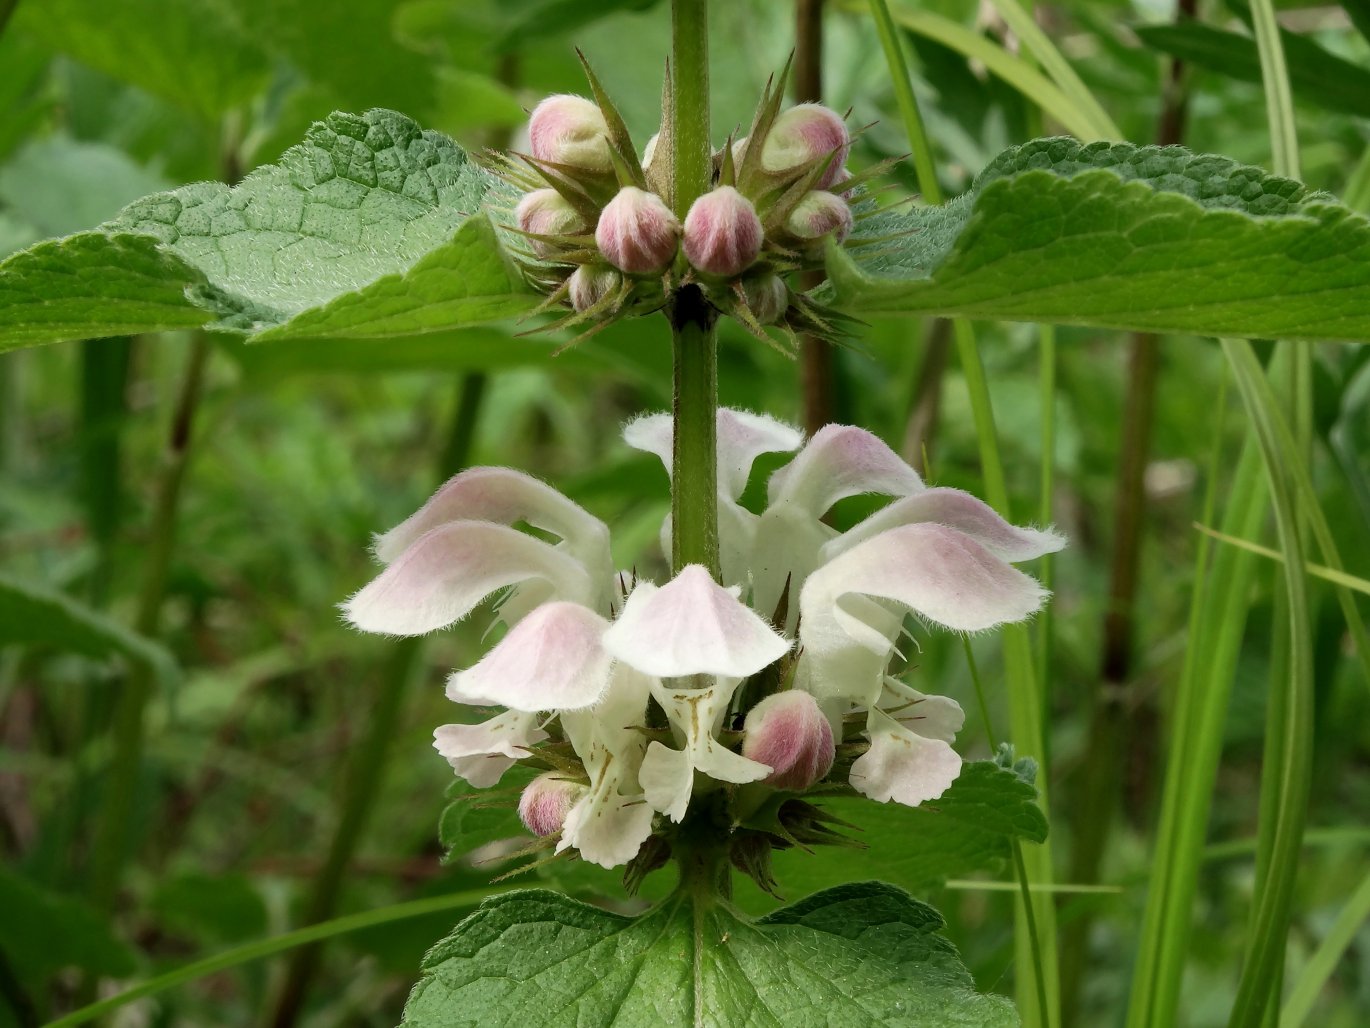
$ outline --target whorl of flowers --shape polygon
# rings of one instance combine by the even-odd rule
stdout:
[[[1038,583],[1011,565],[1061,548],[1064,540],[1052,532],[1012,526],[974,496],[955,489],[931,487],[879,439],[860,428],[830,424],[805,442],[798,430],[765,416],[722,408],[717,415],[721,582],[696,564],[660,584],[613,569],[607,525],[546,484],[510,468],[474,468],[452,478],[414,515],[375,540],[375,554],[386,568],[343,606],[348,620],[360,630],[417,636],[457,622],[490,596],[501,596],[496,617],[508,630],[480,661],[449,678],[446,694],[457,703],[505,708],[484,723],[445,725],[435,731],[435,745],[458,775],[477,788],[493,786],[517,762],[544,772],[526,788],[518,811],[542,844],[609,868],[630,863],[630,881],[664,862],[680,824],[698,817],[728,828],[734,862],[769,888],[769,850],[836,839],[821,808],[803,800],[805,793],[860,795],[914,806],[942,795],[958,775],[962,761],[950,745],[964,719],[955,701],[915,690],[888,673],[907,614],[957,632],[978,632],[1031,616],[1047,595]],[[630,421],[624,439],[670,464],[673,424],[665,414]],[[799,450],[769,478],[767,507],[758,515],[739,503],[757,456]],[[841,534],[822,520],[837,500],[860,494],[888,495],[890,503]]]
[[[566,95],[548,96],[531,113],[528,154],[488,154],[490,165],[522,195],[504,223],[521,238],[521,265],[528,280],[548,297],[538,311],[559,307],[571,310],[559,325],[585,325],[587,333],[618,318],[658,310],[681,287],[697,283],[713,306],[768,342],[765,326],[838,338],[847,319],[789,286],[793,273],[821,267],[828,239],[844,244],[858,219],[873,213],[874,204],[850,205],[861,183],[883,170],[883,165],[853,177],[845,166],[852,138],[841,115],[814,103],[781,109],[782,84],[769,84],[747,135],[726,145],[714,155],[713,187],[684,211],[675,214],[671,168],[673,144],[668,123],[638,153],[622,119],[586,65],[595,100]]]

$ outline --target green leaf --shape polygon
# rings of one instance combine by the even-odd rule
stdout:
[[[1370,341],[1370,222],[1326,195],[1223,157],[1194,154],[1182,148],[1093,143],[1053,137],[1006,150],[980,176],[970,192],[938,207],[872,217],[859,237],[829,251],[829,270],[838,305],[866,314],[905,312],[1084,325],[1114,329],[1296,339]]]
[[[455,782],[448,790],[449,804],[444,808],[439,821],[439,841],[447,852],[447,860],[462,856],[488,843],[515,838],[532,839],[517,814],[517,800],[504,789],[499,796],[490,797],[472,789],[463,782]]]
[[[121,0],[113,4],[100,0],[45,0],[40,4],[21,4],[14,25],[85,64],[123,82],[127,82],[209,119],[246,102],[264,88],[271,72],[268,56],[255,40],[248,23],[220,0]]]
[[[68,967],[76,967],[94,974],[126,977],[136,969],[136,963],[131,951],[110,933],[107,920],[78,899],[46,890],[9,870],[0,868],[0,907],[5,913],[0,919],[0,947],[24,979],[38,983],[49,973]]]
[[[421,130],[410,118],[375,109],[362,116],[335,114],[310,129],[305,143],[286,152],[280,164],[259,168],[234,189],[209,181],[138,200],[100,229],[37,245],[0,263],[0,350],[64,339],[126,334],[205,325],[266,340],[325,336],[375,338],[443,330],[504,318],[531,308],[537,300],[501,248],[485,208],[509,203],[506,188],[443,135]]]
[[[950,878],[1002,868],[1010,855],[1010,841],[1015,838],[1040,844],[1047,837],[1047,823],[1036,803],[1036,790],[1016,773],[989,760],[966,763],[954,785],[939,800],[913,809],[897,804],[877,804],[863,798],[818,799],[818,806],[857,827],[843,833],[870,846],[861,850],[821,848],[811,854],[795,849],[774,853],[773,871],[783,894],[800,895],[856,878],[878,878],[912,891],[926,890]],[[739,883],[739,898],[751,909],[762,909],[767,903],[749,884]]]
[[[1280,36],[1288,57],[1290,84],[1296,99],[1330,110],[1364,116],[1370,115],[1370,71],[1328,51],[1313,40],[1282,29]],[[1168,55],[1215,71],[1240,81],[1262,83],[1262,74],[1256,42],[1249,36],[1194,22],[1140,27],[1135,30],[1145,44]]]
[[[0,646],[13,643],[45,645],[64,651],[100,658],[116,653],[150,666],[158,678],[166,684],[179,679],[179,671],[171,655],[159,645],[65,596],[16,581],[0,574]]]
[[[547,891],[523,891],[489,899],[425,957],[422,977],[406,1005],[403,1028],[455,1028],[460,1025],[576,1025],[657,1026],[728,1025],[973,1026],[988,1028],[1018,1024],[1012,1006],[1001,997],[980,995],[952,946],[937,934],[944,924],[937,911],[882,883],[864,883],[835,888],[753,922],[725,905],[678,892],[641,918],[626,918]]]

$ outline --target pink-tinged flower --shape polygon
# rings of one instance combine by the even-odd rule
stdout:
[[[793,171],[817,159],[835,155],[824,173],[816,183],[817,188],[826,189],[838,181],[848,155],[850,140],[844,121],[838,114],[820,104],[804,103],[786,110],[777,117],[765,139],[762,151],[761,164],[766,171],[779,174]]]
[[[687,258],[694,267],[707,274],[723,277],[733,277],[750,267],[758,257],[763,243],[763,226],[752,203],[732,186],[721,186],[701,196],[692,205],[684,222],[684,249]]]
[[[602,302],[619,288],[622,281],[620,274],[611,268],[581,265],[574,270],[567,282],[569,297],[575,311],[582,312],[591,309]]]
[[[602,209],[595,234],[597,246],[607,261],[627,274],[644,275],[660,273],[667,268],[675,256],[680,229],[679,222],[659,196],[631,186],[626,186]]]
[[[840,242],[844,241],[852,230],[853,218],[849,205],[842,198],[830,192],[815,190],[806,194],[795,207],[786,220],[785,227],[790,234],[802,240],[816,240],[831,234]]]
[[[599,107],[590,100],[575,95],[559,94],[550,96],[540,102],[532,113],[528,129],[532,156],[540,160],[578,167],[595,172],[607,173],[612,170],[609,147],[607,124]]]
[[[434,731],[434,746],[448,761],[457,775],[477,788],[487,788],[497,783],[505,771],[520,759],[531,756],[528,747],[549,737],[538,726],[535,714],[509,711],[481,724],[455,724],[441,726]]]
[[[523,196],[515,210],[516,223],[521,231],[540,236],[556,236],[582,233],[586,228],[578,213],[564,197],[555,190],[550,188],[531,191]],[[555,244],[539,239],[529,239],[529,244],[536,255],[542,258],[552,257],[559,249]]]
[[[869,714],[867,731],[871,741],[869,750],[853,763],[850,779],[852,786],[864,795],[881,802],[893,801],[910,807],[940,797],[959,775],[962,759],[946,741],[924,737],[909,730],[892,718],[877,709],[872,709]]]
[[[534,779],[522,792],[518,807],[519,817],[528,830],[538,836],[549,836],[562,831],[568,813],[587,791],[585,786],[565,779],[554,772],[549,772]]]
[[[604,647],[611,655],[652,676],[667,678],[708,675],[744,678],[778,660],[792,645],[774,631],[760,616],[739,601],[739,587],[726,588],[717,584],[702,565],[689,565],[663,588],[642,582],[633,590],[617,620],[604,634]]]
[[[770,767],[773,771],[764,781],[775,789],[805,791],[826,776],[834,762],[835,748],[832,725],[811,694],[800,690],[791,690],[768,696],[749,711],[744,722],[745,737],[742,752],[743,756]]]
[[[716,416],[716,424],[720,533],[720,563],[723,582],[728,585],[742,585],[749,579],[749,562],[758,517],[741,506],[738,501],[746,487],[753,463],[761,454],[794,450],[802,444],[803,436],[798,430],[766,415],[720,407]],[[624,427],[623,438],[630,447],[657,455],[669,476],[672,469],[673,425],[670,414],[653,414],[636,418]],[[662,525],[662,547],[665,554],[671,553],[671,523],[669,515]],[[767,608],[754,605],[754,609],[766,612]]]

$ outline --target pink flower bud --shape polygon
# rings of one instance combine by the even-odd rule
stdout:
[[[744,725],[745,734],[742,755],[774,769],[765,782],[775,788],[796,791],[807,789],[825,776],[832,767],[835,754],[834,737],[830,723],[811,694],[801,690],[792,690],[767,697],[748,712]]]
[[[816,190],[806,194],[791,212],[785,223],[787,231],[800,239],[815,240],[834,232],[838,242],[845,240],[852,228],[853,218],[850,208],[844,200],[832,193]]]
[[[684,251],[691,264],[705,273],[722,277],[731,277],[739,274],[756,261],[763,243],[763,226],[751,202],[733,187],[723,186],[701,196],[691,206],[684,223]]]
[[[619,269],[630,274],[646,275],[662,272],[675,256],[680,226],[673,213],[657,195],[626,185],[602,210],[595,234],[596,242],[605,259]]]
[[[762,152],[762,166],[767,172],[786,173],[817,159],[836,153],[832,162],[816,184],[818,188],[825,189],[836,182],[845,164],[849,149],[850,138],[842,118],[830,109],[818,104],[806,103],[788,109],[777,117],[765,139]]]
[[[573,272],[567,282],[571,304],[577,312],[583,312],[593,307],[618,288],[622,279],[617,271],[608,268],[582,265]]]
[[[579,167],[596,172],[612,171],[606,122],[600,108],[591,101],[575,95],[558,94],[547,97],[539,103],[532,113],[529,125],[530,148],[533,157],[541,160]]]
[[[562,779],[554,772],[549,772],[533,780],[524,790],[520,798],[518,810],[520,818],[528,830],[539,836],[546,836],[561,831],[570,808],[587,792],[584,786]]]
[[[744,282],[743,291],[748,307],[758,323],[762,325],[774,324],[783,316],[789,305],[789,290],[785,283],[778,275],[768,273],[762,276]]]
[[[556,235],[575,234],[583,231],[585,227],[578,213],[565,198],[554,189],[548,188],[530,191],[520,201],[515,211],[516,222],[522,231],[539,235]],[[555,245],[542,240],[529,239],[530,246],[539,257],[546,258],[554,254],[557,249]]]

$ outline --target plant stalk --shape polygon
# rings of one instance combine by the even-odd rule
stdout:
[[[835,377],[837,370],[835,350],[831,343],[809,332],[799,336],[803,405],[803,424],[810,436],[835,419]],[[793,89],[796,101],[821,103],[823,99],[822,72],[824,0],[795,0],[795,44]],[[800,276],[800,289],[806,292],[818,287],[825,279],[821,271],[809,271]]]
[[[718,577],[716,414],[717,404],[716,312],[696,284],[677,290],[667,311],[673,333],[672,567],[677,572],[687,565],[700,564]],[[673,207],[682,219],[694,200],[711,187],[712,157],[709,135],[709,86],[706,0],[672,0],[673,178]]]

